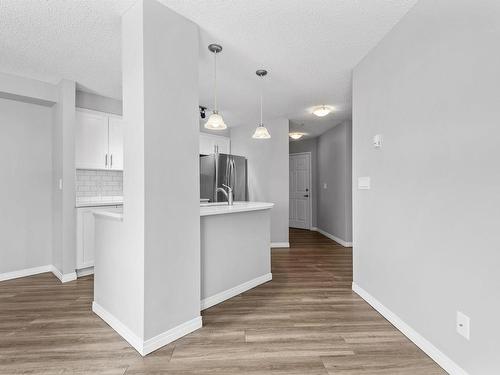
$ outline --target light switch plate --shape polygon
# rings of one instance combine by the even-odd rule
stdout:
[[[457,310],[456,323],[456,328],[457,332],[468,340],[470,340],[470,318],[461,312]]]
[[[370,177],[358,177],[358,189],[363,190],[367,190],[371,188],[371,184]]]
[[[323,189],[327,189],[327,183],[323,183]]]
[[[62,179],[59,179],[59,190],[62,190],[63,188],[63,183]]]

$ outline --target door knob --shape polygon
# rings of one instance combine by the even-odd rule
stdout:
[[[309,197],[309,195],[304,195],[304,197]]]

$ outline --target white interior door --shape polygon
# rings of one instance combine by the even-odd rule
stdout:
[[[294,228],[311,229],[311,206],[310,202],[311,196],[311,158],[310,153],[289,154],[289,186],[290,190],[289,197],[289,226]]]

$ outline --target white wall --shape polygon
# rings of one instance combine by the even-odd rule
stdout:
[[[136,350],[142,351],[150,338],[160,346],[172,341],[172,330],[181,335],[201,327],[200,304],[200,240],[199,171],[198,74],[198,27],[155,0],[142,0],[136,2],[122,17],[124,152],[125,171],[123,177],[124,201],[123,223],[97,219],[96,246],[108,246],[113,250],[111,255],[96,257],[95,274],[95,302],[126,327],[119,332],[126,337],[130,334],[137,339]],[[111,231],[119,238],[110,245],[109,235]],[[100,316],[107,320],[106,314]]]
[[[52,136],[52,109],[47,107],[10,100],[0,99],[0,266],[0,274],[35,267],[50,265],[52,244],[51,220],[52,214],[51,198],[52,182],[51,148]]]
[[[75,81],[63,80],[56,86],[59,94],[57,103],[53,106],[52,161],[52,236],[53,240],[52,253],[52,263],[57,270],[63,274],[74,274],[76,265],[76,219],[75,204],[76,200],[75,183]],[[62,190],[60,186],[60,179],[62,183]]]
[[[198,26],[156,1],[145,1],[144,12],[144,101],[145,225],[145,339],[150,338],[188,321],[200,317],[200,259],[199,162],[198,61],[199,55]]]
[[[33,104],[37,104],[51,107],[59,100],[59,94],[56,86],[48,83],[28,78],[13,75],[0,72],[0,98],[16,100]]]
[[[498,325],[500,270],[500,169],[499,165],[500,115],[500,48],[500,2],[491,0],[477,2],[461,0],[426,1],[419,2],[362,62],[355,69],[353,79],[353,178],[371,176],[372,190],[354,190],[354,281],[448,357],[448,372],[459,373],[458,367],[453,367],[452,361],[471,374],[497,374],[500,368],[499,345],[500,329]],[[471,337],[469,342],[454,331],[457,309],[471,318]],[[380,133],[384,137],[382,150],[375,150],[371,144],[372,136]]]
[[[228,291],[241,285],[271,275],[271,254],[269,250],[270,236],[270,209],[250,212],[234,213],[227,215],[211,215],[201,217],[201,301]],[[227,228],[233,228],[229,232]]]
[[[122,115],[122,107],[123,105],[121,100],[119,100],[103,96],[82,91],[76,91],[76,107],[88,109],[102,112],[115,114],[118,115]]]
[[[122,60],[124,157],[125,171],[123,175],[123,195],[126,202],[123,208],[123,222],[109,221],[97,219],[95,235],[96,249],[94,283],[94,302],[104,309],[124,325],[134,335],[141,346],[144,338],[144,235],[144,114],[143,29],[143,8],[142,1],[137,1],[122,16]],[[110,249],[104,254],[99,251],[100,247]]]
[[[50,247],[50,259],[41,266],[54,266],[56,276],[64,275],[66,280],[75,276],[76,241],[74,146],[75,82],[66,79],[55,85],[22,77],[0,73],[0,97],[13,99],[6,101],[0,116],[11,116],[10,120],[2,121],[3,130],[8,131],[2,139],[6,143],[5,152],[16,150],[23,153],[16,158],[23,165],[17,165],[18,170],[12,170],[18,161],[11,157],[2,159],[6,164],[3,173],[11,177],[3,187],[8,190],[12,190],[11,180],[19,179],[17,191],[11,191],[10,195],[15,197],[22,192],[24,197],[5,204],[16,204],[18,210],[11,215],[19,219],[16,223],[16,231],[11,231],[4,237],[8,242],[11,234],[17,236],[16,245],[18,249],[24,248],[15,256],[24,258],[24,262],[16,262],[6,267],[15,273],[4,277],[16,277],[22,271],[36,263],[40,267],[38,253]],[[33,243],[33,238],[38,238],[38,227],[50,241],[48,246],[40,236],[40,244]],[[42,134],[51,138],[48,143],[39,133],[48,120],[51,128]],[[50,189],[46,191],[42,177],[50,173]],[[11,251],[12,245],[0,247],[0,257]],[[21,215],[33,209],[32,220]],[[41,223],[40,213],[42,206],[46,208],[43,215],[47,215]],[[28,158],[34,159],[37,151],[39,158],[28,163]],[[17,108],[18,112],[12,115],[12,108]],[[51,119],[45,119],[48,113]],[[42,148],[48,148],[42,153]],[[49,207],[44,206],[49,201]],[[44,164],[48,159],[49,165]],[[37,221],[40,225],[34,226]]]
[[[352,242],[352,200],[351,196],[352,186],[352,174],[351,159],[352,151],[351,142],[352,129],[350,120],[336,126],[318,137],[317,153],[318,163],[318,173],[317,177],[318,191],[318,200],[317,227],[346,242]],[[325,182],[327,187],[324,187]]]
[[[272,136],[270,140],[258,140],[251,138],[256,126],[242,126],[231,128],[231,150],[233,154],[247,157],[248,163],[248,176],[249,198],[252,201],[270,202],[275,204],[271,212],[271,242],[288,242],[289,204],[289,176],[288,119],[277,119],[265,122],[265,124]]]

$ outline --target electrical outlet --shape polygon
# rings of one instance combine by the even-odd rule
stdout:
[[[468,340],[470,340],[470,318],[464,314],[459,311],[457,311],[456,322],[456,328],[457,332]]]

